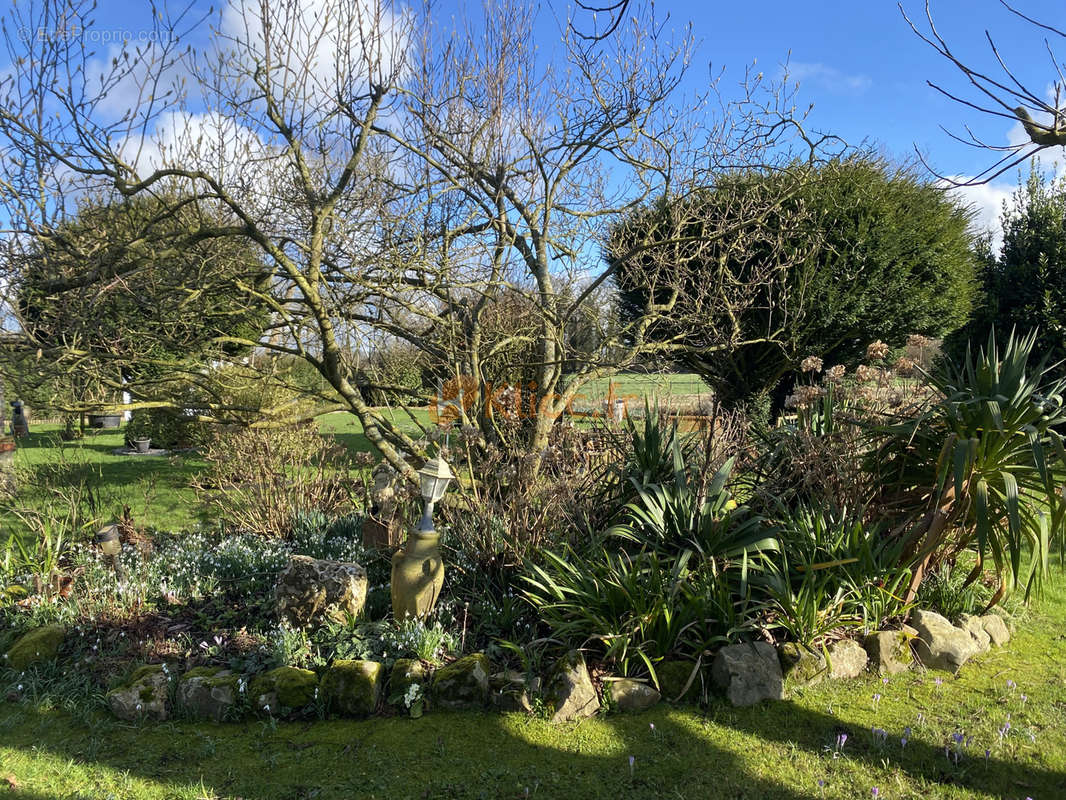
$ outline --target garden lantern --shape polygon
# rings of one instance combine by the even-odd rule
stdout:
[[[101,528],[96,535],[96,541],[104,555],[113,559],[119,555],[121,551],[121,542],[119,528],[117,524],[112,523]]]
[[[428,532],[434,530],[432,518],[434,506],[443,496],[451,480],[455,477],[446,461],[439,456],[428,461],[419,472],[421,487],[421,494],[424,501],[424,512],[418,528],[418,532]]]
[[[402,620],[406,618],[423,619],[431,612],[438,598],[444,579],[444,569],[439,549],[439,536],[434,529],[432,517],[435,503],[441,499],[454,476],[446,461],[439,456],[428,461],[419,472],[421,491],[424,502],[424,513],[417,527],[409,531],[406,544],[393,555],[390,592],[395,620]]]
[[[122,550],[120,531],[118,524],[112,523],[99,529],[96,535],[96,541],[104,555],[110,562],[119,580],[120,587],[124,582],[125,574],[119,558]]]

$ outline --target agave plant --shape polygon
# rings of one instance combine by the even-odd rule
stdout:
[[[1066,460],[1062,437],[1054,430],[1066,423],[1065,380],[1043,361],[1031,366],[1036,333],[1018,337],[1012,334],[1001,351],[992,332],[986,348],[968,352],[961,365],[946,363],[927,378],[940,398],[918,417],[890,424],[880,429],[881,444],[872,451],[869,466],[880,477],[882,509],[900,521],[895,529],[915,567],[907,599],[912,599],[924,573],[963,550],[973,549],[978,560],[967,581],[973,582],[991,564],[1001,583],[991,603],[1021,584],[1027,594],[1045,573],[1053,541],[1064,539],[1063,483]]]

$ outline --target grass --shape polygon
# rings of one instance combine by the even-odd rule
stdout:
[[[61,701],[0,705],[0,781],[11,775],[23,798],[309,798],[707,798],[869,798],[877,786],[879,798],[997,798],[1045,800],[1066,796],[1066,727],[1062,723],[1066,677],[1066,582],[1059,575],[1009,644],[969,663],[956,678],[912,671],[883,682],[875,676],[798,691],[787,701],[738,710],[719,702],[706,709],[660,707],[636,716],[609,716],[562,727],[521,715],[433,712],[418,720],[403,718],[295,723],[193,724],[185,721],[128,726],[103,715],[63,711]],[[955,732],[971,738],[957,764],[952,753]],[[888,739],[883,744],[870,728],[884,728]],[[913,729],[905,747],[899,742],[906,727]],[[849,738],[841,749],[835,746],[842,732]],[[1007,719],[1012,725],[1003,737],[999,733]]]

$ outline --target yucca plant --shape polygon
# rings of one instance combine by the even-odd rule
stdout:
[[[779,548],[774,526],[745,506],[738,506],[727,486],[736,457],[728,459],[704,487],[687,468],[680,445],[675,441],[673,447],[674,476],[672,482],[642,485],[633,480],[638,497],[624,508],[622,521],[608,532],[612,535],[637,546],[675,555],[691,550],[703,560],[718,564],[733,560],[751,561]]]
[[[880,444],[872,452],[868,465],[880,478],[882,511],[899,520],[896,529],[915,568],[907,599],[912,599],[924,573],[963,550],[973,549],[978,560],[967,581],[975,581],[990,564],[1001,582],[992,603],[1019,585],[1028,593],[1046,572],[1053,539],[1062,543],[1064,528],[1063,478],[1066,460],[1062,437],[1054,429],[1066,423],[1065,380],[1043,361],[1031,365],[1036,334],[1010,336],[1004,348],[998,347],[993,331],[986,347],[974,354],[970,349],[961,364],[945,363],[927,379],[941,397],[917,418],[898,421],[879,430]]]
[[[635,554],[601,549],[586,558],[569,549],[560,554],[545,552],[543,565],[528,567],[526,596],[555,639],[572,646],[592,649],[624,675],[647,673],[656,682],[655,664],[672,654],[697,657],[711,646],[737,639],[752,620],[745,612],[745,602],[733,595],[726,579],[692,567],[691,550],[673,559],[662,558],[652,550]]]
[[[842,624],[858,624],[868,631],[880,628],[887,619],[901,615],[907,608],[904,599],[912,573],[902,556],[903,544],[899,538],[887,536],[883,524],[864,522],[865,514],[842,509],[816,509],[802,505],[792,511],[782,505],[778,519],[783,552],[781,575],[789,577],[796,607],[801,608],[801,600],[817,604],[812,594],[819,592],[825,595],[824,609],[829,610],[838,607]]]

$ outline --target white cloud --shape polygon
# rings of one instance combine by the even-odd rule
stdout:
[[[976,213],[971,227],[980,232],[991,231],[993,235],[993,247],[997,250],[1002,241],[1002,229],[1000,219],[1004,202],[1009,199],[1016,186],[1008,183],[990,183],[978,185],[958,187],[951,191],[963,201],[973,207]],[[955,176],[954,180],[962,182],[967,179],[963,176]]]
[[[217,44],[220,51],[236,57],[245,69],[255,69],[268,61],[275,67],[271,77],[279,84],[283,83],[296,101],[305,103],[317,100],[335,104],[337,98],[365,92],[368,81],[386,82],[401,68],[408,42],[409,20],[404,7],[395,12],[387,0],[290,0],[286,2],[262,3],[258,0],[232,0],[223,12]]]
[[[791,61],[785,67],[785,73],[788,79],[818,86],[831,92],[845,94],[861,94],[872,86],[872,80],[864,74],[850,74],[822,63]]]

